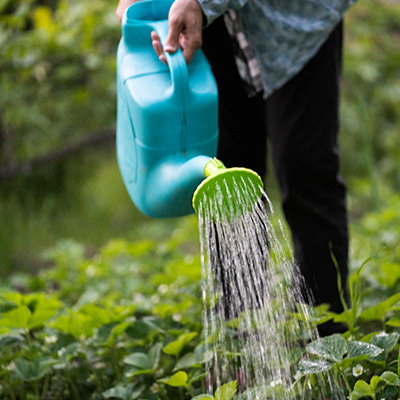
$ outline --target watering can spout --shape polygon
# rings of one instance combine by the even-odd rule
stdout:
[[[191,200],[196,189],[205,178],[205,166],[210,162],[210,157],[201,155],[185,160],[179,161],[173,158],[162,163],[149,174],[148,179],[144,187],[144,191],[141,195],[141,200],[137,205],[143,213],[152,217],[158,218],[187,215],[193,212]]]
[[[196,189],[193,196],[192,202],[194,210],[199,213],[202,202],[210,200],[219,202],[218,207],[213,208],[213,214],[212,218],[219,221],[226,219],[241,218],[246,212],[251,210],[256,202],[263,197],[263,183],[261,178],[255,171],[245,168],[226,168],[220,160],[215,158],[208,161],[204,168],[204,173],[206,177]],[[242,190],[249,196],[249,201],[236,204],[232,199],[235,190]]]

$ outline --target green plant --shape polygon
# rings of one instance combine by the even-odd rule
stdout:
[[[150,240],[131,243],[121,240],[112,241],[93,257],[85,257],[83,247],[73,242],[64,241],[45,255],[55,264],[52,268],[42,271],[37,277],[23,276],[12,278],[26,293],[13,291],[6,287],[0,293],[0,342],[3,350],[0,356],[1,374],[0,396],[7,396],[13,399],[34,399],[55,397],[59,399],[138,398],[172,398],[179,394],[184,398],[191,398],[202,392],[202,381],[205,373],[202,367],[209,356],[201,339],[201,319],[200,265],[196,247],[192,256],[187,255],[190,245],[186,237],[189,225],[184,223],[168,241],[160,243]]]
[[[357,399],[371,395],[374,399],[381,398],[398,399],[400,380],[397,369],[393,367],[397,362],[399,350],[398,343],[400,335],[396,333],[375,332],[364,337],[360,340],[347,340],[337,334],[311,342],[306,348],[307,357],[301,360],[299,365],[300,379],[306,377],[306,381],[312,379],[315,374],[321,374],[332,377],[337,388],[348,395],[350,399]],[[365,379],[356,379],[360,377],[365,377]],[[367,387],[369,391],[367,396]],[[375,397],[379,395],[384,397]]]

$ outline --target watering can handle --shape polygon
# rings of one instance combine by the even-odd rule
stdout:
[[[164,52],[170,70],[171,76],[173,96],[178,100],[185,102],[190,92],[188,72],[186,61],[180,48],[179,48],[177,52],[172,54]],[[168,34],[168,20],[166,20],[155,24],[154,29],[161,39],[161,43],[164,44],[167,38]]]

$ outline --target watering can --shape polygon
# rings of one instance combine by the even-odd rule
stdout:
[[[153,218],[175,217],[189,214],[198,209],[199,196],[216,189],[209,182],[215,183],[216,176],[230,177],[234,174],[249,174],[258,184],[262,181],[255,172],[241,168],[226,169],[220,161],[214,158],[217,150],[218,136],[218,96],[217,87],[209,65],[201,50],[197,51],[188,66],[180,49],[174,54],[166,54],[168,66],[161,62],[153,49],[151,41],[151,32],[156,30],[163,44],[168,34],[168,13],[173,0],[145,0],[133,4],[127,9],[122,20],[122,37],[118,47],[117,58],[117,156],[119,168],[130,197],[141,212]]]

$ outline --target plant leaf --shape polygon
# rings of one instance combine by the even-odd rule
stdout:
[[[187,387],[188,376],[187,376],[186,372],[182,371],[179,371],[170,377],[161,379],[159,379],[159,382],[161,382],[173,387]]]
[[[126,387],[122,385],[121,385],[114,387],[107,390],[102,393],[103,398],[112,398],[124,400],[130,400],[131,398],[131,391],[129,387]]]
[[[2,317],[0,320],[0,326],[2,326],[10,328],[27,329],[29,321],[31,314],[31,312],[27,306],[22,305],[15,308],[10,311],[3,313]]]
[[[195,332],[191,332],[179,336],[178,339],[166,345],[163,350],[166,354],[174,355],[177,356],[182,351],[183,347],[191,341],[198,334]]]
[[[355,385],[350,397],[350,400],[358,400],[364,397],[374,397],[374,394],[371,388],[368,384],[368,383],[362,380],[358,380]]]
[[[15,360],[15,372],[18,378],[26,382],[31,382],[42,378],[47,373],[50,368],[53,361],[50,359],[37,360],[31,361],[21,357]]]
[[[232,381],[223,385],[216,390],[215,395],[215,400],[230,400],[235,394],[236,393],[237,381]]]
[[[30,317],[28,325],[29,325],[29,329],[31,329],[42,326],[52,317],[56,314],[57,310],[58,309],[52,308],[42,307],[35,310]]]
[[[213,396],[206,394],[202,394],[198,395],[192,398],[191,400],[213,400],[214,398]]]
[[[387,384],[394,386],[400,386],[400,377],[396,374],[391,371],[386,371],[381,374],[380,378],[384,380]]]
[[[155,343],[157,344],[153,345],[148,354],[148,358],[153,370],[157,368],[160,358],[162,347],[162,343]]]
[[[9,333],[11,334],[6,334],[0,335],[0,349],[3,349],[8,346],[11,346],[18,343],[23,343],[25,340],[23,336],[19,334],[13,334]]]
[[[396,328],[400,327],[400,319],[399,317],[396,317],[392,318],[386,322],[386,325],[393,327],[398,327]]]
[[[174,368],[174,370],[176,370],[188,368],[196,366],[201,366],[201,363],[199,363],[195,355],[196,354],[189,352],[191,353],[186,353],[183,357],[179,359]]]
[[[334,363],[330,362],[330,361],[318,359],[319,360],[301,360],[299,364],[299,370],[302,375],[307,375],[319,373],[321,372],[330,370],[334,365]]]
[[[102,396],[106,398],[114,398],[124,400],[131,400],[139,398],[144,391],[146,387],[143,383],[137,383],[124,385],[121,384],[107,390],[102,393]]]
[[[213,358],[213,351],[210,349],[209,348],[206,352],[206,348],[205,344],[199,344],[194,350],[194,354],[198,362],[203,363],[201,364],[206,363],[212,360]]]
[[[93,304],[86,304],[80,308],[79,312],[88,316],[92,319],[92,323],[94,327],[100,327],[101,325],[110,323],[113,319],[112,314],[111,312],[103,308],[101,308]]]
[[[395,347],[399,339],[400,334],[395,332],[389,334],[385,332],[381,332],[371,338],[371,343],[379,348],[383,349],[382,353],[374,357],[371,357],[371,360],[380,362],[385,361],[387,356],[391,350]]]
[[[399,301],[400,301],[400,293],[397,293],[386,300],[376,305],[365,310],[361,313],[360,318],[366,320],[383,320],[385,317],[387,313],[391,308],[391,307]]]
[[[325,337],[312,342],[307,345],[307,352],[322,358],[330,361],[337,362],[341,361],[343,357],[347,350],[346,340],[339,334],[335,334],[330,336]]]
[[[347,359],[365,359],[371,356],[376,356],[383,352],[383,349],[372,344],[364,342],[358,341],[353,341],[349,343],[348,344],[348,354],[346,358]]]
[[[64,333],[68,333],[76,337],[76,338],[80,338],[82,335],[87,336],[93,335],[93,321],[91,317],[85,314],[78,312],[74,312],[70,310],[68,315],[61,316],[54,321],[50,325],[51,327],[60,331]]]
[[[138,352],[125,357],[124,362],[126,364],[130,365],[134,367],[138,370],[151,370],[153,369],[153,365],[147,354]]]
[[[373,376],[370,381],[370,385],[371,389],[374,394],[377,392],[378,386],[380,383],[384,383],[384,380],[377,376]]]

